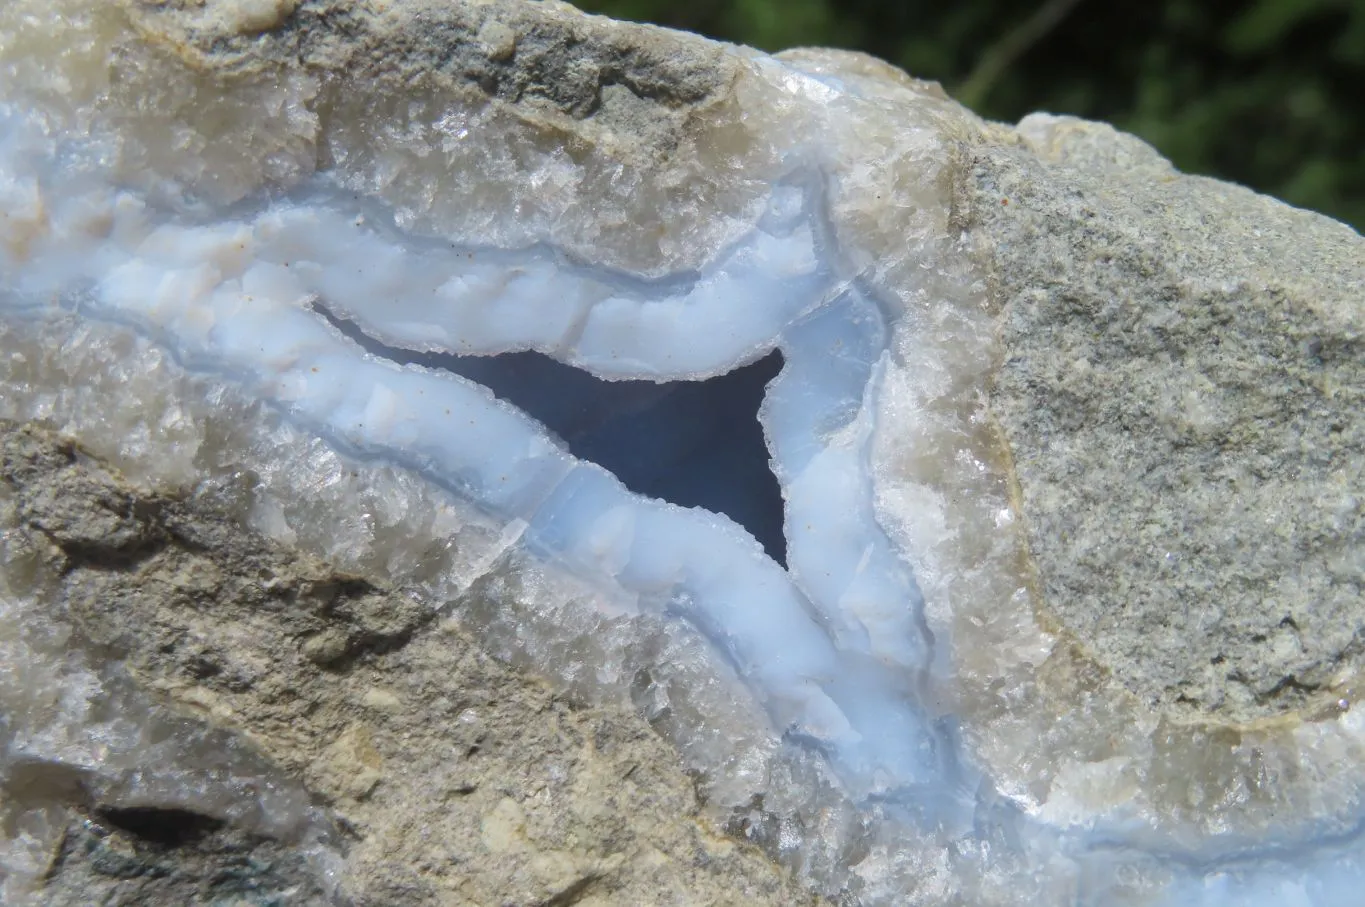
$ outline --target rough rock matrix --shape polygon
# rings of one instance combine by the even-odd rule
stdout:
[[[751,846],[725,840],[701,826],[693,787],[662,740],[629,711],[577,706],[479,652],[450,617],[242,530],[231,512],[242,486],[203,487],[194,495],[163,496],[133,487],[86,452],[47,431],[0,424],[7,518],[6,580],[61,608],[18,616],[24,633],[61,632],[68,651],[111,666],[100,679],[115,701],[90,703],[117,738],[118,713],[150,712],[151,729],[125,753],[83,766],[35,758],[10,764],[6,796],[38,806],[49,828],[34,828],[36,900],[56,904],[332,903],[723,904],[815,902]],[[24,878],[11,867],[6,901],[23,901]],[[255,788],[286,788],[262,798]]]
[[[1365,652],[1365,241],[1347,227],[1223,183],[1179,174],[1142,142],[1102,125],[1037,113],[1013,127],[983,122],[929,85],[861,54],[805,49],[772,56],[541,2],[267,0],[14,0],[0,7],[0,892],[5,903],[790,904],[1350,905],[1365,880],[1365,715],[1355,704]]]
[[[1019,127],[1030,147],[1057,166],[1071,190],[1062,197],[1031,171],[1045,167],[1019,151],[984,152],[973,202],[1002,250],[995,262],[1003,303],[1003,364],[993,383],[990,405],[1009,443],[1047,606],[1136,696],[1171,713],[1210,713],[1233,723],[1334,708],[1360,668],[1360,556],[1365,426],[1365,359],[1360,322],[1365,277],[1360,238],[1349,228],[1223,183],[1179,177],[1145,148],[1122,160],[1096,159],[1084,142],[1104,127],[1038,116]]]

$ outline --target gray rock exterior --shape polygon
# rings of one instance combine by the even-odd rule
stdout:
[[[1024,147],[983,147],[972,162],[967,203],[975,229],[987,239],[1000,314],[1001,364],[990,389],[989,408],[1007,441],[1044,614],[1140,700],[1173,717],[1243,723],[1346,709],[1359,681],[1365,642],[1365,241],[1344,225],[1225,183],[1178,174],[1150,148],[1101,124],[1035,115],[1019,125]]]

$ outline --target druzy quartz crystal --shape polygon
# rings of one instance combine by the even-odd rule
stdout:
[[[1067,635],[1036,615],[1009,453],[984,397],[1002,357],[986,230],[972,229],[961,203],[974,146],[1020,143],[954,105],[933,88],[857,55],[804,51],[777,58],[588,18],[551,4],[11,2],[0,10],[0,310],[4,419],[49,421],[143,481],[191,485],[248,469],[257,483],[242,518],[253,530],[410,588],[427,607],[454,611],[495,652],[589,698],[629,697],[695,770],[717,821],[756,840],[817,889],[862,903],[1347,904],[1360,881],[1361,725],[1346,705],[1313,721],[1226,730],[1170,719],[1068,662]],[[4,592],[24,619],[19,571]]]

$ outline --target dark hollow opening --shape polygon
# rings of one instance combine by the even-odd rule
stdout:
[[[773,559],[786,566],[782,498],[757,415],[767,384],[782,370],[782,356],[776,351],[749,365],[709,380],[658,383],[644,380],[605,381],[536,352],[518,352],[489,357],[414,352],[387,347],[319,308],[329,321],[372,353],[399,362],[447,370],[479,383],[533,417],[561,438],[576,457],[595,462],[610,471],[635,493],[725,514],[751,532]]]
[[[145,841],[165,847],[180,847],[192,845],[223,827],[222,820],[177,807],[117,807],[107,806],[98,810],[96,816],[101,821]]]

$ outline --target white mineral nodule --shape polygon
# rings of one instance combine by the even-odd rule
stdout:
[[[1181,176],[1144,144],[1102,125],[1036,114],[1013,128],[982,122],[929,86],[859,54],[805,50],[773,57],[539,2],[9,1],[0,10],[0,900],[171,904],[251,895],[303,903],[790,903],[803,897],[866,904],[1348,904],[1365,879],[1365,725],[1353,705],[1365,653],[1364,242],[1349,228],[1221,183]],[[745,836],[764,851],[733,847],[704,826]]]

